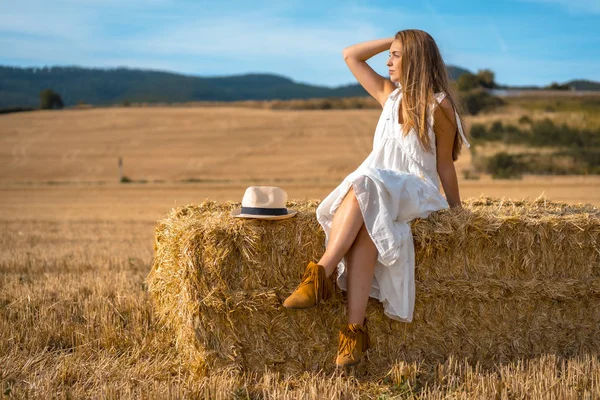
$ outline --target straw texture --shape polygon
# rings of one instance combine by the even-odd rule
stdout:
[[[371,344],[367,362],[363,364],[365,374],[384,374],[398,361],[443,362],[448,356],[463,357],[486,366],[549,353],[567,357],[596,352],[600,345],[600,210],[589,204],[572,205],[540,198],[533,200],[513,200],[481,196],[463,201],[464,210],[445,209],[411,222],[416,254],[416,302],[413,323],[401,323],[387,318],[378,300],[369,299],[367,314]],[[147,281],[156,312],[167,328],[173,330],[178,347],[191,369],[201,375],[215,370],[237,372],[270,370],[291,373],[334,369],[339,326],[346,321],[345,292],[336,291],[329,302],[308,310],[289,310],[280,305],[297,285],[308,262],[318,260],[324,251],[324,233],[316,220],[315,212],[320,200],[288,201],[286,206],[299,211],[294,218],[277,221],[230,218],[229,211],[241,203],[207,201],[199,205],[190,205],[173,209],[155,228],[155,259]]]

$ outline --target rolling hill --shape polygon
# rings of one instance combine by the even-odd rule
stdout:
[[[16,67],[0,66],[0,108],[9,107],[37,107],[39,103],[39,94],[42,89],[50,88],[59,93],[67,107],[81,102],[96,105],[105,105],[125,102],[177,102],[200,101],[237,101],[242,100],[297,99],[364,96],[368,94],[357,84],[329,87],[298,83],[287,77],[271,74],[248,74],[219,77],[198,77],[168,72],[123,68],[106,69],[71,67],[24,68]],[[450,77],[455,79],[467,70],[452,66],[448,68]]]
[[[137,69],[121,68],[104,69],[98,68],[85,68],[73,66],[61,66],[37,68],[27,68],[0,66],[0,108],[21,107],[38,107],[40,91],[49,88],[59,93],[65,105],[70,106],[82,103],[97,105],[108,105],[126,102],[171,103],[198,101],[234,101],[247,100],[296,99],[367,96],[365,91],[358,83],[334,87],[319,86],[296,82],[287,77],[273,74],[248,74],[218,77],[206,77],[192,76],[169,72]],[[600,83],[586,80],[573,80],[566,83],[578,90],[600,90]],[[469,70],[454,66],[448,66],[449,77],[454,80]],[[523,89],[523,87],[498,86],[504,89]],[[526,89],[541,89],[543,88],[529,85]]]

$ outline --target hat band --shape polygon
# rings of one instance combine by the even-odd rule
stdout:
[[[288,215],[287,208],[268,208],[248,207],[241,207],[241,214],[260,215]]]

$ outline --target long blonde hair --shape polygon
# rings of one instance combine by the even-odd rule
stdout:
[[[462,112],[452,88],[450,87],[448,73],[435,40],[427,32],[416,29],[410,29],[397,32],[394,38],[402,44],[401,74],[400,81],[403,90],[402,107],[406,111],[407,117],[403,124],[403,135],[407,135],[413,127],[418,134],[419,140],[425,151],[432,152],[432,148],[428,131],[429,106],[436,103],[434,93],[445,92],[454,109],[458,112],[460,123],[463,123]],[[456,161],[460,153],[463,140],[461,136],[457,133],[454,140],[452,155],[453,160]],[[454,119],[449,115],[450,121]]]

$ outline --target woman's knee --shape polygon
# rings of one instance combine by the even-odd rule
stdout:
[[[358,237],[353,244],[350,250],[345,255],[347,263],[347,267],[349,271],[350,271],[356,268],[362,268],[365,262],[369,262],[369,260],[376,260],[378,252],[375,246],[369,237],[369,243],[365,240],[360,240]]]

